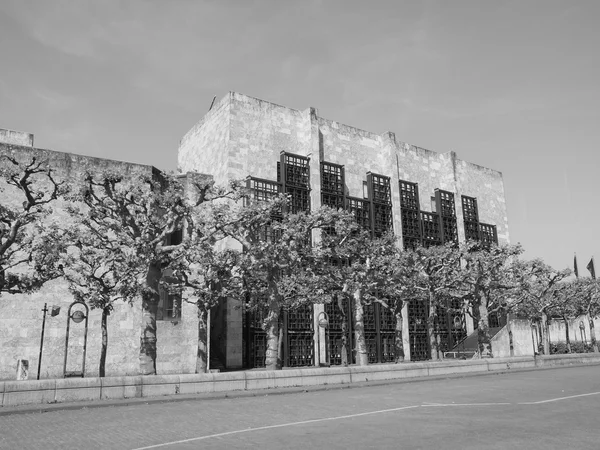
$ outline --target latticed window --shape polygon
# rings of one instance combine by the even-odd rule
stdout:
[[[247,177],[247,187],[250,191],[251,200],[256,201],[268,201],[273,199],[277,197],[280,192],[280,186],[278,182],[267,180],[261,179],[253,177]]]
[[[439,217],[437,214],[421,211],[422,232],[423,246],[428,247],[442,244],[440,224],[439,221]]]
[[[479,221],[477,203],[477,199],[472,197],[468,197],[463,195],[462,198],[463,217],[465,221],[477,222]]]
[[[374,234],[378,237],[382,235],[388,231],[392,229],[392,221],[391,206],[377,203],[373,203],[373,211],[374,217],[373,230]]]
[[[374,174],[369,172],[367,175],[367,181],[369,189],[369,197],[373,205],[373,233],[377,238],[392,229],[392,212],[391,193],[390,178],[382,175]]]
[[[371,228],[370,205],[370,201],[353,197],[347,197],[348,205],[348,211],[354,215],[357,221],[364,229],[368,230]]]
[[[374,174],[369,173],[367,178],[370,178],[371,192],[372,193],[371,197],[373,202],[387,204],[391,204],[391,197],[390,178],[385,176]]]
[[[456,219],[454,194],[450,192],[438,189],[435,189],[435,197],[437,206],[436,210],[440,217],[442,235],[441,233],[442,243],[453,242],[458,242],[457,224]]]
[[[418,189],[418,184],[400,180],[399,184],[400,188],[401,221],[402,227],[402,236],[404,249],[413,249],[421,245],[421,226],[420,209]]]
[[[464,196],[462,196],[462,205],[464,222],[465,232],[465,239],[468,240],[479,241],[480,237],[479,234],[479,222],[477,202],[476,198]]]
[[[498,244],[497,229],[495,225],[481,223],[479,224],[480,238],[481,242],[484,247],[488,247],[493,244]]]
[[[345,200],[344,167],[340,165],[326,162],[322,162],[321,165],[321,204],[336,209],[345,209]]]
[[[285,182],[286,187],[291,186],[299,187],[308,189],[309,185],[309,158],[297,155],[285,153],[283,155],[284,166]]]
[[[289,212],[296,213],[310,210],[310,181],[309,158],[302,156],[282,152],[280,160],[278,164],[278,180],[283,186],[283,190],[290,197]],[[283,180],[280,176],[283,175]]]
[[[419,205],[418,186],[416,183],[407,182],[407,181],[400,180],[400,200],[401,208],[414,210],[419,211],[420,207]]]
[[[344,170],[343,166],[336,164],[325,162],[321,162],[321,191],[331,194],[340,195],[344,195]]]

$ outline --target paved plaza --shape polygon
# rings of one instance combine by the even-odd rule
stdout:
[[[600,448],[600,365],[442,379],[272,395],[263,395],[214,399],[205,399],[68,410],[0,416],[0,449],[179,449],[306,449],[313,448],[346,449],[358,448],[367,449],[511,449],[591,449]]]

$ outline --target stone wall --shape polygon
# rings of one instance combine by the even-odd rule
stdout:
[[[11,130],[4,129],[0,129],[0,143],[10,144],[22,146],[26,146],[33,147],[34,135],[30,133]]]
[[[3,294],[0,298],[0,379],[15,379],[18,359],[29,359],[30,379],[36,376],[38,368],[38,360],[44,304],[61,306],[61,313],[55,317],[47,316],[41,374],[41,378],[59,378],[63,375],[67,314],[68,309],[73,300],[64,280],[58,279],[44,285],[41,290],[30,295],[13,295]],[[197,342],[197,317],[195,305],[183,303],[182,317],[177,323],[168,321],[157,321],[157,373],[194,373]],[[116,304],[115,309],[108,319],[108,349],[106,367],[106,376],[133,375],[138,374],[141,316],[141,302],[137,301],[132,305]],[[25,162],[34,157],[47,159],[57,179],[65,179],[74,183],[86,168],[97,170],[113,170],[128,176],[154,171],[153,167],[22,146],[0,143],[0,153],[8,152]],[[97,376],[101,344],[100,311],[92,310],[89,317],[85,376]],[[82,353],[83,335],[81,327],[71,323],[68,370]],[[4,184],[0,193],[0,203],[22,203],[20,195]],[[66,224],[70,218],[64,210],[64,204],[56,202],[52,219]]]

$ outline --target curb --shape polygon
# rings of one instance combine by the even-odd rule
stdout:
[[[283,394],[422,381],[483,375],[488,375],[519,371],[526,371],[573,367],[600,364],[600,354],[591,356],[573,355],[503,358],[465,361],[388,364],[383,365],[296,369],[281,371],[261,371],[149,376],[45,380],[37,381],[0,382],[0,399],[3,405],[0,409],[0,415],[22,414],[104,407],[113,407],[170,402],[221,399]]]

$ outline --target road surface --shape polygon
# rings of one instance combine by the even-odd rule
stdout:
[[[61,410],[43,413],[0,416],[0,449],[162,449],[166,450],[203,449],[395,449],[600,449],[600,365],[444,379],[361,387],[249,397],[197,400],[75,410]]]

